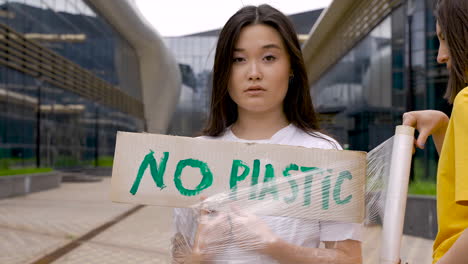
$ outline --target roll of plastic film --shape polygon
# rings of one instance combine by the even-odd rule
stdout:
[[[409,178],[414,141],[414,128],[406,126],[397,126],[395,132],[392,155],[388,187],[386,194],[381,246],[380,264],[397,264],[400,260],[400,252],[403,229]]]

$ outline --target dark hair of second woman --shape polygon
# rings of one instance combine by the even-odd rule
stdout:
[[[213,82],[210,114],[207,125],[203,132],[204,135],[213,136],[218,136],[237,120],[238,116],[236,103],[230,97],[228,91],[228,86],[233,60],[234,49],[242,29],[249,25],[260,24],[264,24],[276,29],[282,38],[290,58],[290,63],[293,75],[289,82],[288,90],[283,103],[283,110],[289,122],[311,134],[319,129],[318,121],[313,107],[309,90],[307,76],[299,42],[293,26],[287,17],[279,11],[268,5],[261,5],[257,7],[253,6],[247,6],[241,9],[232,16],[221,31],[216,49],[213,71]]]
[[[467,78],[468,62],[468,0],[438,0],[435,13],[439,25],[445,38],[449,48],[451,65],[450,69],[448,86],[445,97],[452,104],[459,91],[466,87],[468,82]]]

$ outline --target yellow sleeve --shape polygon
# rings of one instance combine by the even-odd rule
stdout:
[[[455,159],[455,199],[458,204],[468,205],[468,88],[464,88],[456,97],[452,113],[454,128],[454,146],[455,151],[454,155]]]

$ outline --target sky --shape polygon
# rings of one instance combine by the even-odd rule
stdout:
[[[221,28],[229,18],[240,8],[245,5],[257,5],[265,3],[269,4],[288,15],[327,7],[333,0],[134,0],[143,15],[159,34],[165,37],[186,35],[214,29]]]

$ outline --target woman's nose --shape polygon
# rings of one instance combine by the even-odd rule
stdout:
[[[440,64],[444,64],[448,62],[450,55],[449,57],[449,53],[447,49],[447,48],[442,45],[439,48],[438,52],[437,61]]]
[[[262,75],[258,65],[256,64],[258,63],[251,63],[251,64],[249,68],[249,80],[260,80],[262,77]]]

